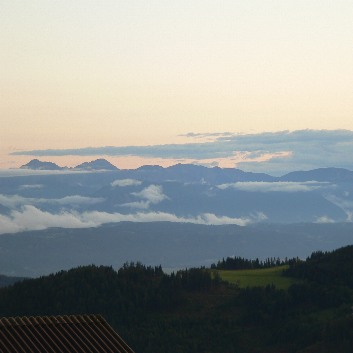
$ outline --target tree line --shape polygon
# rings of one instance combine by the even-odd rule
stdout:
[[[289,259],[287,258],[283,259],[272,257],[268,258],[264,260],[259,260],[258,258],[254,259],[248,259],[240,257],[235,256],[233,257],[227,257],[225,260],[224,258],[216,263],[211,264],[211,269],[228,270],[232,270],[255,269],[262,269],[286,265],[291,265],[301,261],[298,257]]]
[[[353,320],[351,307],[353,302],[352,270],[353,264],[353,247],[346,247],[330,253],[315,252],[305,261],[290,262],[284,275],[296,277],[299,281],[285,290],[280,290],[273,286],[244,288],[238,288],[225,283],[208,268],[193,268],[165,274],[160,266],[151,267],[138,263],[127,263],[118,270],[105,266],[84,266],[35,279],[25,280],[0,289],[0,316],[56,315],[98,313],[103,315],[137,353],[191,353],[282,352],[287,353],[304,351],[308,353],[336,351],[342,353],[351,353],[353,349]]]

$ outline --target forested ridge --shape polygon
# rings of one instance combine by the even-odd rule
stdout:
[[[263,261],[257,258],[254,260],[235,256],[233,257],[227,257],[225,260],[224,258],[216,263],[211,265],[211,269],[229,270],[252,269],[262,269],[275,267],[277,266],[290,265],[296,262],[301,262],[298,258],[287,259],[282,260],[279,258],[268,258]]]
[[[189,269],[166,275],[160,266],[152,267],[137,263],[127,263],[117,271],[107,266],[90,266],[80,267],[36,279],[28,279],[0,289],[0,316],[47,315],[93,313],[101,313],[137,353],[191,352],[195,353],[274,352],[300,352],[304,353],[329,352],[351,353],[353,349],[353,319],[352,315],[353,293],[353,245],[331,252],[315,252],[305,261],[288,261],[288,268],[283,275],[301,279],[286,290],[279,290],[274,286],[241,288],[221,281],[216,270],[201,268]],[[242,259],[241,263],[251,264],[253,260]]]

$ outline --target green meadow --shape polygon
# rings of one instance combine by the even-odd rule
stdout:
[[[263,269],[237,270],[217,270],[222,280],[226,281],[230,283],[239,285],[240,288],[260,286],[262,287],[273,284],[279,289],[286,289],[292,284],[297,282],[299,280],[283,276],[282,271],[289,267],[285,265],[286,266],[281,266]]]

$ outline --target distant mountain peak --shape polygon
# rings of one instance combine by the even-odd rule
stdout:
[[[112,170],[117,170],[119,169],[108,161],[104,159],[98,159],[90,162],[85,162],[76,166],[74,169],[87,170],[107,170],[114,171]]]
[[[353,172],[347,169],[341,168],[329,167],[324,168],[319,168],[311,170],[303,171],[297,171],[291,172],[285,175],[280,178],[281,181],[293,181],[297,182],[308,181],[313,181],[311,180],[319,181],[334,182],[353,181]]]
[[[52,162],[49,162],[41,161],[37,159],[34,159],[32,160],[26,164],[21,166],[20,169],[43,170],[62,170],[63,168]]]

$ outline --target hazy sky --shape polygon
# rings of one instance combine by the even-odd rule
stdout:
[[[190,132],[199,133],[225,132],[254,134],[269,131],[312,129],[353,129],[353,0],[330,0],[186,0],[99,0],[95,1],[85,0],[0,0],[0,168],[17,166],[30,157],[9,155],[15,151],[112,146],[134,146],[192,142],[190,138],[179,136]],[[91,159],[65,156],[55,159],[67,164]],[[142,163],[136,156],[135,163]],[[129,158],[125,156],[127,167]]]

